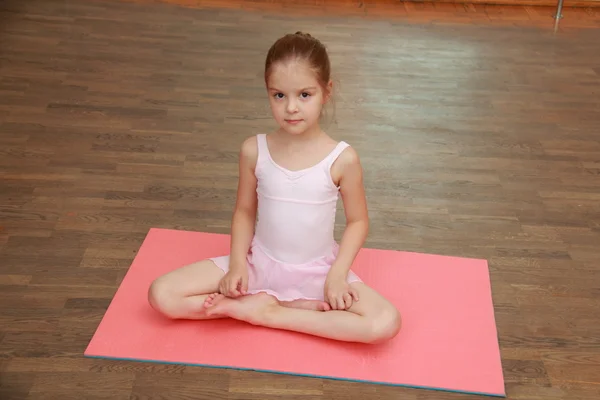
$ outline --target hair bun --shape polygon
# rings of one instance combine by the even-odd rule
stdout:
[[[303,31],[298,31],[294,34],[301,36],[302,36],[309,38],[313,38],[312,37],[309,33],[301,32]]]

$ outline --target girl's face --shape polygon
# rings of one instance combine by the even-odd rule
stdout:
[[[328,97],[319,83],[315,74],[309,67],[307,63],[302,61],[293,60],[288,62],[274,64],[267,83],[270,104],[273,115],[278,124],[289,134],[301,134],[318,125],[322,109]]]

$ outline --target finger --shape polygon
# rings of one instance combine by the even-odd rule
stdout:
[[[243,295],[244,280],[243,276],[239,276],[236,281],[235,290],[237,298],[238,297]]]
[[[351,289],[351,293],[354,300],[355,301],[359,301],[358,291],[355,289]]]
[[[333,296],[332,297],[332,302],[331,302],[333,310],[338,310],[339,308],[339,299],[337,297]]]
[[[233,298],[236,297],[235,292],[236,282],[235,280],[231,280],[229,283],[228,292],[228,296]]]
[[[335,298],[330,298],[328,301],[328,302],[330,306],[331,310],[336,310],[337,308]]]
[[[351,307],[352,303],[352,297],[349,293],[345,293],[344,296],[344,301],[345,309],[349,309]]]
[[[333,298],[331,302],[331,306],[333,310],[338,310],[338,308],[337,299]]]
[[[327,299],[332,309],[337,309],[336,299],[334,295],[333,294],[329,294],[327,297]]]
[[[246,295],[248,290],[248,279],[247,277],[243,277],[242,279],[241,292],[244,295]]]
[[[223,295],[229,297],[231,296],[231,277],[229,276],[227,276],[223,283]]]
[[[344,301],[343,296],[339,296],[337,299],[337,304],[338,310],[342,310],[345,309]]]
[[[329,297],[328,295],[328,302],[330,305],[332,310],[333,310],[337,309],[336,302],[336,301],[335,297],[330,295]]]
[[[345,300],[344,295],[341,295],[340,300],[340,310],[344,310],[348,307],[346,307],[346,303]]]
[[[236,284],[234,288],[236,298],[242,295],[243,295],[242,289],[243,287],[243,277],[240,276],[236,281]]]

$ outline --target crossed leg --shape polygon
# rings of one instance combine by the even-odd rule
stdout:
[[[225,273],[211,260],[203,260],[177,269],[157,278],[151,285],[148,292],[148,300],[151,306],[158,312],[172,319],[207,319],[222,318],[223,316],[215,312],[207,313],[207,308],[223,295],[217,295],[219,283]],[[330,309],[329,304],[323,301],[305,300],[299,300],[280,302],[283,307],[303,309],[317,311],[326,311]]]
[[[375,343],[393,338],[401,329],[401,317],[397,309],[377,292],[363,283],[352,283],[359,295],[359,301],[354,303],[348,310],[330,310],[325,302],[301,300],[290,302],[280,302],[274,297],[265,293],[261,293],[235,298],[228,298],[216,293],[224,272],[208,259],[181,268],[160,277],[152,283],[148,295],[149,302],[154,309],[170,318],[177,319],[196,319],[233,318],[256,325],[299,332],[342,341],[369,343]]]
[[[207,315],[205,304],[210,294],[217,292],[219,283],[225,273],[211,260],[203,260],[177,269],[159,277],[151,285],[148,292],[148,300],[151,306],[158,312],[172,319],[210,319],[219,318],[219,315]]]
[[[397,335],[401,327],[401,317],[397,309],[374,290],[363,283],[352,283],[359,295],[359,301],[354,303],[348,310],[333,310],[325,312],[299,308],[292,308],[284,306],[274,297],[265,293],[260,293],[235,299],[227,298],[221,295],[213,295],[206,312],[209,316],[214,315],[218,317],[230,317],[253,324],[272,328],[290,330],[332,339],[342,341],[369,343],[376,343],[390,339]]]

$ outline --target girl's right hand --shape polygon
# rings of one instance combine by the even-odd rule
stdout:
[[[245,266],[241,268],[230,268],[229,270],[221,280],[219,284],[219,292],[225,296],[232,298],[236,298],[247,294],[248,286],[248,272]]]

